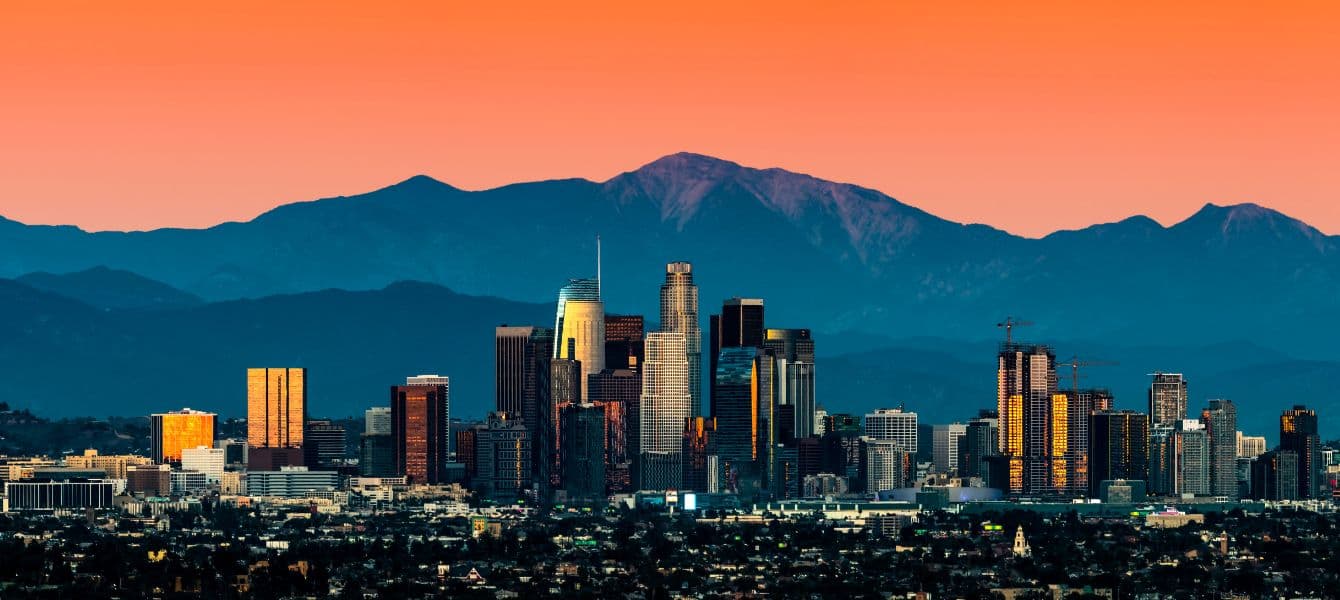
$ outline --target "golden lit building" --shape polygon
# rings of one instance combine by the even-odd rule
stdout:
[[[306,400],[306,368],[251,368],[247,370],[248,439],[249,469],[274,470],[286,465],[302,465],[304,434],[307,413]]]
[[[125,479],[127,475],[127,466],[132,465],[148,465],[154,463],[151,458],[135,455],[100,455],[96,449],[86,449],[82,456],[71,456],[65,459],[66,467],[78,469],[102,469],[108,477],[118,479]]]
[[[181,461],[181,451],[185,448],[194,448],[198,446],[213,446],[217,414],[185,408],[181,410],[151,415],[151,457],[158,464]]]

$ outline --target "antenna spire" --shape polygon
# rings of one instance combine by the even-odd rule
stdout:
[[[596,237],[597,249],[597,291],[599,296],[601,289],[601,239],[598,233]]]

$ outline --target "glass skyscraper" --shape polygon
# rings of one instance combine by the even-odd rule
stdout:
[[[305,427],[307,417],[306,394],[306,370],[302,368],[252,368],[247,371],[248,427],[249,469],[254,470],[274,470],[287,465],[302,465]]]
[[[1187,383],[1182,374],[1164,373],[1155,373],[1149,390],[1149,413],[1152,426],[1166,425],[1171,426],[1186,418],[1187,396]]]
[[[568,359],[580,362],[582,380],[606,368],[604,355],[606,336],[604,318],[604,307],[600,297],[599,279],[573,279],[560,289],[557,306],[556,331],[553,358],[558,359]],[[580,400],[588,399],[583,395]]]
[[[683,429],[690,410],[689,371],[685,335],[677,332],[657,332],[647,335],[645,342],[646,358],[642,372],[642,385],[639,409],[639,455],[640,487],[644,489],[679,489],[682,481],[682,439]]]
[[[688,261],[667,263],[665,281],[660,288],[660,330],[664,332],[680,333],[685,336],[687,360],[689,364],[690,414],[696,416],[702,414],[702,338],[698,314],[698,289],[693,279],[692,266]]]

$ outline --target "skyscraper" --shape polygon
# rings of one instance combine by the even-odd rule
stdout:
[[[378,406],[365,410],[365,426],[364,433],[368,435],[373,435],[382,434],[389,435],[391,432],[391,410],[389,406],[384,407]]]
[[[864,432],[866,436],[874,440],[893,441],[906,452],[915,453],[918,448],[919,441],[918,418],[917,413],[899,409],[879,409],[864,416]]]
[[[1068,428],[1070,403],[1064,394],[1058,394],[1055,355],[1048,347],[1008,343],[1001,346],[998,356],[998,380],[999,450],[1008,466],[1008,492],[1015,494],[1055,494],[1056,475],[1065,473],[1065,467],[1058,471],[1053,463],[1058,450],[1069,450]]]
[[[1179,441],[1178,446],[1181,455],[1179,463],[1177,493],[1190,494],[1197,496],[1210,496],[1213,490],[1211,474],[1212,460],[1208,432],[1203,423],[1197,420],[1184,419],[1179,422],[1176,434]]]
[[[574,279],[560,289],[553,358],[579,361],[581,369],[580,380],[584,381],[591,374],[598,373],[605,368],[604,350],[606,338],[603,303],[600,298],[599,279]],[[581,401],[587,400],[586,395],[581,395]]]
[[[1280,418],[1279,450],[1294,452],[1297,456],[1297,472],[1296,479],[1298,487],[1297,498],[1306,499],[1321,497],[1321,485],[1323,468],[1321,462],[1321,445],[1318,430],[1318,422],[1316,412],[1301,405],[1295,405],[1292,409],[1284,411]]]
[[[693,279],[692,266],[689,262],[673,262],[666,265],[666,276],[660,290],[660,328],[662,332],[682,333],[686,340],[686,352],[689,365],[690,415],[702,415],[702,338],[698,316],[698,289]]]
[[[1148,415],[1133,411],[1097,411],[1091,416],[1090,435],[1090,497],[1099,497],[1102,481],[1121,479],[1143,481],[1148,479],[1150,430]]]
[[[716,373],[716,363],[722,349],[733,347],[762,347],[765,338],[764,319],[764,301],[760,299],[735,297],[724,301],[721,314],[710,316],[709,321],[710,353],[709,358],[711,373]]]
[[[1150,462],[1148,474],[1148,492],[1158,496],[1175,496],[1179,494],[1178,483],[1180,467],[1181,451],[1179,447],[1179,438],[1174,427],[1167,425],[1152,426],[1150,437]]]
[[[605,368],[637,370],[644,358],[644,339],[645,332],[644,317],[640,315],[605,315]]]
[[[151,445],[151,457],[157,464],[182,462],[182,450],[202,446],[213,447],[217,414],[184,408],[182,410],[153,414],[150,423]]]
[[[683,481],[683,489],[704,492],[711,490],[719,474],[712,471],[708,466],[715,462],[709,458],[716,456],[716,420],[709,417],[691,417],[686,421],[682,449],[684,470]]]
[[[309,420],[307,425],[304,437],[305,464],[314,469],[332,468],[345,459],[347,443],[344,426],[328,420]]]
[[[871,495],[882,491],[906,487],[911,483],[908,476],[911,468],[911,453],[897,441],[887,440],[864,439],[862,446],[865,455],[864,466],[866,487],[865,491]]]
[[[969,421],[962,441],[959,448],[960,461],[959,476],[969,478],[977,478],[986,483],[988,470],[987,458],[998,454],[998,420],[994,410],[982,410],[978,417]]]
[[[546,484],[557,486],[561,484],[562,439],[561,414],[566,407],[575,404],[581,404],[584,391],[581,363],[571,359],[562,358],[550,360],[550,403],[545,412],[549,422],[544,432],[536,436],[533,440],[544,443],[536,446],[537,460],[548,476],[536,481],[542,486]]]
[[[1210,451],[1210,463],[1211,491],[1213,495],[1231,498],[1237,498],[1238,492],[1236,465],[1236,436],[1237,428],[1236,407],[1231,401],[1222,399],[1209,400],[1209,407],[1203,411],[1201,420],[1205,425],[1209,437]]]
[[[1149,413],[1152,426],[1167,425],[1174,425],[1181,420],[1186,418],[1187,394],[1187,383],[1182,374],[1164,373],[1155,373],[1149,391]]]
[[[1298,494],[1301,487],[1298,479],[1300,459],[1296,452],[1280,448],[1263,454],[1253,461],[1250,485],[1254,498],[1268,500],[1295,500],[1300,499]]]
[[[594,501],[603,500],[606,494],[605,455],[605,413],[603,408],[590,404],[569,404],[563,408],[560,418],[562,425],[564,443],[562,449],[562,487],[571,501]]]
[[[814,343],[809,329],[780,329],[770,328],[765,331],[764,347],[774,352],[778,360],[780,395],[782,402],[793,407],[794,423],[793,427],[794,437],[800,438],[814,436],[814,416],[816,408],[815,387],[815,354]]]
[[[607,487],[612,492],[624,492],[633,490],[633,461],[638,454],[640,413],[641,375],[626,369],[613,370],[607,369],[590,377],[588,381],[588,397],[592,403],[602,408],[605,412],[606,442],[606,469]]]
[[[435,376],[422,376],[418,378],[409,378],[406,385],[391,386],[392,439],[396,472],[408,476],[411,482],[435,484],[445,482],[445,464],[448,460],[449,412],[449,385]]]
[[[957,474],[959,462],[959,456],[967,430],[967,425],[960,423],[934,425],[932,430],[933,446],[933,464],[935,472],[946,474]]]
[[[682,479],[682,434],[685,421],[690,415],[689,370],[686,339],[683,333],[673,332],[650,333],[645,340],[646,358],[642,372],[642,385],[639,409],[639,453],[640,486],[644,489],[679,489]]]
[[[304,368],[250,368],[247,372],[249,470],[276,470],[283,466],[299,466],[303,464],[304,433],[307,416],[306,391],[306,372]]]
[[[760,382],[760,374],[757,370],[759,350],[755,347],[725,347],[720,350],[713,376],[714,383],[711,401],[711,411],[717,427],[717,452],[726,470],[741,475],[754,475],[759,457],[761,438],[767,437],[761,433],[759,394],[760,388],[767,385]]]
[[[495,411],[508,412],[517,417],[523,415],[527,392],[532,390],[534,374],[536,363],[534,354],[536,347],[532,340],[537,328],[528,326],[502,326],[495,327]]]
[[[530,462],[534,454],[530,442],[530,434],[526,427],[506,413],[495,412],[489,414],[485,425],[474,428],[474,478],[475,488],[481,497],[502,502],[512,502],[525,496],[531,485],[532,468]]]

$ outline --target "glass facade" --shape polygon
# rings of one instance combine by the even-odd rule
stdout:
[[[189,409],[151,415],[151,453],[155,463],[179,463],[182,459],[182,450],[200,446],[213,447],[217,414],[193,410]]]
[[[303,448],[306,417],[306,370],[302,368],[252,368],[247,370],[248,428],[248,445],[252,450],[268,448]]]
[[[396,472],[407,476],[415,483],[442,483],[446,477],[444,471],[448,456],[449,414],[448,385],[405,385],[391,387],[392,439]]]

